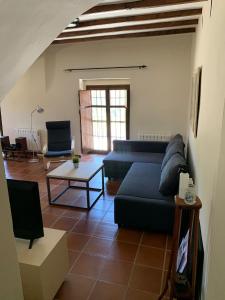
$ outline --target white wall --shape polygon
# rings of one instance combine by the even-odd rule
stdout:
[[[203,289],[205,294],[205,298],[210,300],[215,299],[220,300],[225,299],[224,287],[225,269],[225,261],[224,256],[221,251],[225,248],[221,239],[221,234],[225,225],[224,216],[225,208],[224,193],[219,185],[224,170],[220,170],[221,176],[217,177],[218,167],[224,167],[224,160],[221,161],[222,156],[219,159],[219,154],[221,139],[225,133],[222,129],[225,93],[225,86],[224,82],[225,74],[225,36],[224,32],[225,24],[225,1],[220,0],[213,2],[212,16],[210,18],[210,2],[205,5],[202,22],[200,22],[199,29],[196,38],[193,61],[194,69],[202,65],[202,91],[198,135],[195,139],[191,130],[189,136],[190,150],[195,170],[198,195],[201,199],[203,203],[203,207],[201,211],[201,223],[203,239],[206,257],[205,262],[205,276]],[[224,185],[224,176],[223,178],[223,187]],[[224,152],[220,154],[224,156]]]
[[[186,134],[187,126],[187,108],[189,96],[190,61],[191,52],[192,34],[132,39],[122,39],[100,42],[90,42],[51,46],[17,84],[11,92],[4,100],[2,104],[3,125],[5,134],[10,134],[15,127],[29,126],[29,114],[32,108],[39,104],[44,105],[45,111],[43,116],[36,115],[34,127],[45,129],[44,120],[71,120],[73,133],[76,138],[76,150],[80,151],[80,128],[78,102],[79,79],[102,78],[125,78],[130,81],[131,89],[130,133],[132,138],[137,138],[139,133],[166,132]],[[144,70],[111,70],[93,71],[65,72],[64,69],[74,67],[89,67],[139,65],[145,64],[149,67]],[[28,91],[25,90],[28,83],[37,87],[28,87]],[[14,110],[17,103],[18,108]],[[43,94],[42,89],[46,89]]]

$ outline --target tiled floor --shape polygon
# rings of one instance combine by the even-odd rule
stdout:
[[[82,210],[61,208],[48,205],[45,178],[46,173],[41,163],[32,164],[27,162],[6,161],[5,163],[6,177],[20,179],[38,181],[39,185],[44,225],[48,227],[66,230],[68,233],[68,247],[70,263],[70,268],[64,283],[58,292],[55,299],[64,300],[155,300],[162,289],[170,255],[171,239],[165,235],[157,234],[135,230],[125,229],[120,229],[114,224],[113,211],[113,202],[114,196],[119,186],[119,182],[114,182],[106,183],[106,192],[104,197],[100,198],[94,207],[88,212]],[[57,193],[64,183],[60,181],[56,181],[51,187],[53,193]],[[82,158],[91,162],[96,157],[92,156]],[[83,197],[79,193],[70,197]]]

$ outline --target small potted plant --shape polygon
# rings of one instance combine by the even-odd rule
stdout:
[[[78,168],[79,166],[80,156],[79,155],[75,155],[72,157],[72,161],[73,163],[75,168]]]

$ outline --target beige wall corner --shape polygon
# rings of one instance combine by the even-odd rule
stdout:
[[[203,203],[203,207],[201,211],[200,216],[205,254],[204,270],[203,291],[203,299],[212,300],[221,300],[225,299],[224,286],[225,271],[224,244],[223,229],[225,225],[224,212],[224,158],[224,150],[223,145],[225,132],[224,119],[225,87],[224,83],[225,73],[225,36],[224,32],[225,24],[225,0],[212,1],[212,10],[210,0],[205,4],[203,12],[203,17],[199,23],[196,39],[193,60],[193,73],[198,67],[202,66],[202,86],[198,133],[197,138],[195,138],[190,127],[189,137],[190,149],[196,176],[197,192]],[[220,148],[221,142],[223,151]]]

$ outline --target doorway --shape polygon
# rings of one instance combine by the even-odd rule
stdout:
[[[81,128],[82,148],[82,152],[87,153],[107,153],[113,149],[113,140],[124,140],[129,139],[129,124],[130,102],[130,85],[98,85],[92,86],[90,85],[86,87],[87,91],[80,91],[80,106]]]

